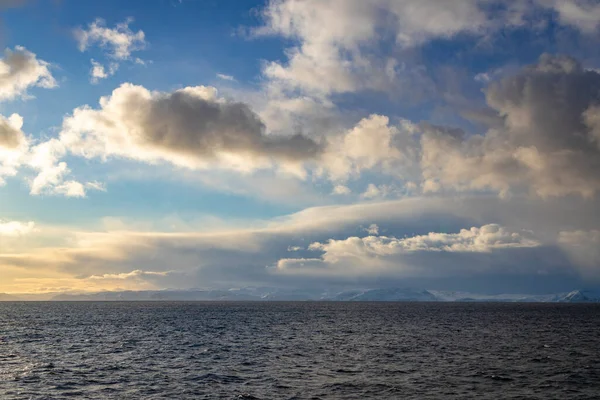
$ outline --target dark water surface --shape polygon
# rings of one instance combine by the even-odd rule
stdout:
[[[200,399],[204,398],[317,399],[430,399],[461,398],[600,399],[600,305],[429,303],[132,303],[0,303],[0,399]]]

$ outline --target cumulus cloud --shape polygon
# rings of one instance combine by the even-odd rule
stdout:
[[[426,92],[432,83],[422,72],[422,68],[407,61],[407,50],[434,40],[450,39],[460,35],[470,35],[476,38],[488,37],[500,31],[530,25],[544,25],[554,12],[562,25],[570,26],[584,33],[593,33],[597,28],[600,17],[600,7],[595,0],[568,1],[556,0],[525,0],[503,1],[481,0],[450,0],[441,2],[436,0],[402,1],[384,0],[271,0],[263,10],[264,25],[254,30],[257,35],[278,35],[295,40],[296,44],[287,50],[287,62],[274,61],[265,64],[264,73],[272,85],[322,96],[338,93],[355,92],[363,90],[397,91],[403,89],[413,97],[417,96],[417,90]]]
[[[104,20],[99,18],[88,25],[87,29],[81,28],[77,28],[74,32],[80,51],[84,51],[96,44],[107,51],[109,56],[117,60],[125,60],[129,58],[132,52],[144,49],[147,45],[144,32],[141,30],[134,32],[129,28],[129,24],[134,21],[131,17],[123,22],[118,24],[113,28],[108,28]]]
[[[327,149],[321,159],[321,174],[327,176],[332,180],[342,182],[352,177],[357,178],[363,171],[375,169],[402,177],[410,173],[418,153],[417,153],[414,134],[417,130],[416,126],[408,121],[403,120],[397,125],[390,124],[389,117],[374,114],[363,119],[352,129],[342,134],[329,137]]]
[[[542,197],[564,196],[573,194],[591,198],[600,190],[600,147],[598,143],[598,103],[600,99],[600,73],[584,69],[577,60],[566,56],[542,55],[536,64],[526,67],[518,73],[491,84],[486,91],[487,104],[503,118],[503,126],[491,129],[484,135],[468,136],[460,130],[426,125],[421,142],[421,163],[425,188],[434,191],[447,187],[460,190],[479,189],[490,189],[506,194],[513,190],[527,189]]]
[[[92,68],[90,74],[90,79],[92,83],[96,84],[101,80],[109,77],[115,74],[118,69],[119,65],[118,63],[110,63],[108,69],[107,69],[101,64],[93,59],[91,60]]]
[[[3,58],[0,59],[0,101],[11,100],[20,97],[27,97],[27,90],[31,87],[53,88],[57,86],[56,81],[50,71],[50,64],[42,60],[37,59],[36,55],[21,46],[16,46],[14,50],[5,49]]]
[[[394,58],[376,56],[386,39],[403,48],[417,45],[434,38],[448,38],[462,32],[477,32],[483,30],[490,21],[476,0],[439,2],[434,0],[419,1],[361,0],[342,1],[338,0],[319,1],[315,0],[271,0],[263,11],[265,25],[256,30],[256,34],[274,34],[295,39],[300,43],[288,51],[288,64],[273,62],[266,64],[264,72],[268,78],[285,86],[323,94],[350,92],[366,88],[382,88],[393,83],[397,78],[398,69],[414,78],[418,76],[417,70],[409,71]]]
[[[27,166],[37,171],[37,175],[30,181],[31,195],[60,195],[68,197],[85,197],[85,187],[82,183],[72,180],[66,180],[66,178],[71,172],[66,162],[60,160],[66,153],[66,147],[58,140],[54,138],[31,147],[29,151],[26,163]]]
[[[25,136],[21,130],[23,123],[23,118],[18,114],[13,114],[7,118],[0,115],[0,147],[11,149],[18,147],[25,140]]]
[[[320,152],[320,145],[303,135],[283,136],[266,135],[263,121],[244,103],[227,101],[218,97],[215,88],[202,86],[180,89],[170,93],[152,92],[143,87],[124,83],[109,96],[101,98],[99,110],[86,106],[75,109],[72,115],[64,119],[60,140],[73,154],[89,158],[120,157],[153,163],[163,161],[179,166],[195,169],[213,166],[244,171],[248,171],[260,167],[270,166],[272,161],[296,163],[315,158]]]
[[[570,195],[592,198],[600,188],[600,97],[600,75],[597,71],[585,69],[574,59],[564,56],[543,55],[537,63],[491,83],[485,91],[488,106],[497,116],[497,123],[483,135],[467,135],[463,130],[423,123],[419,125],[400,118],[393,124],[387,116],[374,114],[362,119],[351,129],[323,137],[320,142],[301,134],[287,135],[269,133],[262,119],[245,103],[220,98],[215,88],[202,86],[185,88],[169,92],[153,92],[141,86],[123,84],[110,95],[101,98],[99,108],[79,107],[64,119],[60,137],[34,147],[34,154],[43,149],[48,156],[30,164],[41,171],[32,186],[32,193],[40,193],[42,187],[56,187],[55,192],[76,196],[84,196],[85,184],[74,182],[63,185],[69,169],[62,159],[66,154],[104,160],[113,157],[135,160],[153,164],[163,162],[190,169],[222,169],[246,172],[276,168],[304,179],[312,167],[314,176],[331,180],[334,194],[348,194],[346,181],[359,178],[364,172],[382,173],[397,180],[391,183],[369,185],[361,197],[371,199],[416,192],[418,180],[422,192],[437,192],[445,190],[498,192],[502,195],[527,192],[546,198]]]
[[[132,59],[131,53],[147,48],[148,43],[146,42],[145,33],[141,30],[134,32],[129,28],[129,24],[133,22],[133,18],[128,18],[124,22],[116,24],[115,28],[110,28],[106,26],[106,22],[99,18],[88,25],[87,29],[81,28],[74,29],[74,34],[78,44],[79,50],[83,52],[96,45],[105,51],[108,58],[112,60],[107,67],[93,59],[91,60],[92,66],[90,73],[90,79],[92,83],[97,83],[102,79],[106,78],[115,74],[119,67],[119,62]],[[136,58],[132,60],[139,64],[144,64],[143,60]]]
[[[0,186],[4,185],[6,177],[17,175],[18,168],[22,165],[29,145],[28,140],[25,135],[21,130],[23,123],[23,118],[17,114],[13,114],[7,118],[0,114]]]

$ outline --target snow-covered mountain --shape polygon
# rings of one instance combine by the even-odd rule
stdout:
[[[421,290],[406,288],[395,288],[391,289],[379,289],[357,290],[344,291],[327,300],[336,301],[438,301],[435,295],[426,290]]]
[[[319,289],[293,289],[262,287],[245,287],[243,288],[220,289],[161,290],[100,292],[94,293],[62,293],[14,295],[0,294],[0,301],[28,300],[75,301],[349,301],[392,302],[396,301],[485,302],[554,302],[571,303],[586,302],[591,303],[600,302],[600,290],[576,290],[566,293],[538,295],[522,294],[497,294],[491,295],[452,291],[427,290],[411,288],[388,288],[354,289],[338,291],[327,291]]]
[[[560,302],[579,303],[583,302],[590,303],[600,303],[600,290],[575,290],[573,291],[561,296],[558,296],[555,301]]]
[[[502,294],[490,295],[456,291],[439,291],[429,290],[435,296],[438,301],[451,302],[552,302],[556,301],[559,295],[555,294],[538,295],[522,294]]]

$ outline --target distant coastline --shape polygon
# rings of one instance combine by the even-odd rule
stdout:
[[[381,302],[400,302],[404,301],[417,302],[514,302],[530,303],[534,302],[555,303],[600,303],[600,290],[585,290],[581,289],[568,292],[549,294],[478,294],[466,292],[442,291],[407,288],[398,288],[358,289],[339,291],[315,291],[289,290],[274,288],[237,288],[233,289],[214,289],[123,291],[108,291],[88,293],[57,293],[9,294],[0,293],[0,301],[164,301],[255,301],[259,302],[276,301],[320,301]]]

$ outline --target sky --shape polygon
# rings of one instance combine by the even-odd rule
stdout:
[[[0,229],[0,293],[79,292],[240,287],[327,288],[411,287],[483,293],[545,293],[600,287],[600,57],[600,1],[596,0],[219,0],[85,1],[65,0],[0,0]]]

